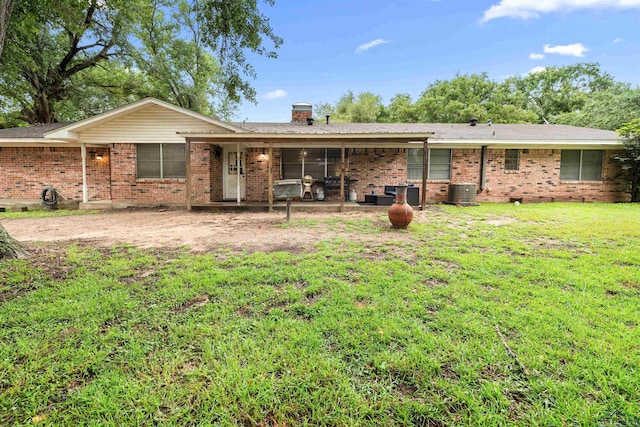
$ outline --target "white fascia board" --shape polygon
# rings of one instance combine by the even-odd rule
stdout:
[[[40,138],[2,139],[0,137],[0,147],[80,147],[81,143],[62,140],[53,140]],[[86,147],[94,147],[96,148],[108,146],[110,144],[87,144]]]
[[[62,140],[72,142],[78,141],[79,137],[78,133],[71,130],[66,127],[50,132],[44,135],[45,140]]]
[[[402,139],[414,139],[416,140],[429,138],[434,133],[381,133],[373,134],[364,133],[360,134],[352,133],[251,133],[243,130],[242,132],[233,134],[220,132],[176,132],[180,136],[186,138],[201,140],[211,139],[212,140],[225,139],[229,140],[236,139],[244,139],[248,138],[266,141],[275,139],[282,140],[298,140],[302,141],[307,140],[325,140],[338,139],[342,140],[346,139],[361,140],[384,139],[391,139],[395,138]]]

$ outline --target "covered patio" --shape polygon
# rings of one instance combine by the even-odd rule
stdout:
[[[296,209],[322,210],[343,212],[347,209],[377,208],[373,206],[363,206],[357,203],[346,202],[348,181],[358,181],[350,178],[348,174],[359,166],[349,162],[348,150],[374,150],[417,148],[425,148],[425,163],[429,152],[427,148],[430,132],[405,132],[383,133],[363,133],[362,125],[354,127],[351,133],[344,132],[344,126],[340,128],[343,132],[335,134],[329,126],[307,125],[301,123],[287,124],[262,124],[252,123],[243,125],[248,132],[229,133],[209,132],[181,132],[177,134],[185,139],[186,181],[186,210],[207,206],[228,207],[228,202],[194,203],[191,196],[192,178],[191,167],[192,147],[197,144],[208,144],[215,147],[220,147],[227,152],[235,154],[235,158],[226,158],[225,166],[236,173],[238,177],[235,181],[235,202],[237,206],[266,206],[270,212],[285,204],[274,199],[273,186],[276,180],[291,177],[283,176],[282,157],[277,163],[275,154],[287,149],[313,150],[320,149],[338,151],[339,155],[334,174],[328,174],[325,167],[325,175],[316,180],[326,188],[329,179],[339,190],[337,200],[325,201],[321,203],[310,203],[302,201],[296,205]],[[248,150],[258,151],[261,160],[266,162],[266,203],[249,200],[243,197],[243,182],[240,176],[246,172],[242,155]],[[427,176],[424,170],[421,201],[426,200],[425,193]],[[301,173],[298,179],[307,174]]]

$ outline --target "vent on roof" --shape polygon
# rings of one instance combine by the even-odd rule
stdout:
[[[473,117],[469,119],[470,126],[476,126],[476,125],[478,121],[478,119],[474,117]]]

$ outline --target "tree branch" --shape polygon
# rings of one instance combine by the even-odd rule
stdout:
[[[517,356],[512,350],[508,344],[499,327],[496,323],[495,327],[496,331],[500,338],[507,352],[518,364],[520,368],[525,375],[530,376],[530,372],[518,358]]]

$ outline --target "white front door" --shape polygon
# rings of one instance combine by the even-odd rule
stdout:
[[[224,192],[223,197],[226,200],[237,200],[238,196],[238,189],[240,193],[240,199],[246,199],[246,179],[245,172],[246,153],[243,151],[238,152],[235,148],[225,148],[224,153],[224,184],[223,188]]]

